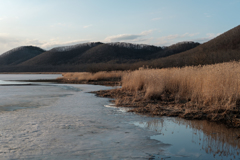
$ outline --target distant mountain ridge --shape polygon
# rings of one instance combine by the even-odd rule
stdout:
[[[131,49],[141,49],[152,50],[156,50],[160,48],[162,48],[157,46],[152,45],[142,44],[135,44],[123,42],[114,42],[112,43],[106,43],[109,45],[114,46],[123,47]]]
[[[103,44],[100,42],[90,42],[86,43],[79,44],[67,46],[56,47],[52,49],[51,50],[59,52],[71,51],[71,50],[81,47],[93,47],[98,45],[99,44]]]
[[[184,51],[192,48],[200,44],[199,43],[191,42],[191,46],[189,42],[185,43],[185,42],[174,48],[179,48],[178,50],[174,50],[170,47],[167,47],[164,49],[161,47],[151,45],[139,44],[134,44],[122,42],[110,43],[94,42],[85,43],[70,46],[58,47],[54,48],[41,54],[26,61],[19,64],[23,66],[42,65],[76,65],[86,63],[130,63],[147,60],[163,57],[174,54],[179,53],[182,49],[181,45],[185,45]]]
[[[233,28],[226,32],[207,42],[200,45],[189,50],[187,50],[178,54],[172,55],[167,57],[154,60],[154,63],[156,63],[160,65],[157,67],[179,67],[193,65],[202,65],[219,63],[233,61],[239,61],[240,59],[240,25],[238,26]]]
[[[27,46],[16,48],[0,55],[0,71],[12,71],[16,70],[21,71],[31,70],[44,71],[85,71],[90,69],[91,71],[122,69],[120,70],[135,69],[144,65],[156,68],[179,67],[197,65],[202,65],[219,63],[233,61],[240,61],[240,25],[233,28],[205,43],[201,44],[194,42],[181,42],[167,47],[163,47],[141,44],[134,44],[122,42],[108,43],[96,42],[92,42],[74,45],[71,46],[57,47],[47,51],[37,47]]]

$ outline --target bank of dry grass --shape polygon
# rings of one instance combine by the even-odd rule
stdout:
[[[101,91],[96,93],[101,96],[116,98],[115,103],[120,106],[134,107],[132,111],[140,113],[145,113],[153,115],[166,116],[178,116],[190,119],[207,119],[215,121],[221,121],[235,127],[240,125],[240,84],[240,62],[229,62],[214,65],[196,66],[191,66],[180,68],[153,69],[143,68],[133,71],[118,71],[90,73],[85,72],[79,73],[64,73],[62,79],[79,83],[83,82],[97,84],[104,84],[117,85],[121,78],[122,88],[108,91]],[[98,83],[103,81],[108,82],[106,83]],[[111,81],[115,83],[108,83]]]
[[[178,116],[189,119],[208,119],[214,121],[221,121],[231,126],[236,127],[240,127],[240,94],[240,62],[229,62],[220,64],[201,66],[178,68],[156,69],[142,69],[122,74],[122,88],[110,91],[104,91],[98,92],[98,95],[108,97],[116,98],[115,103],[121,106],[134,107],[132,111],[140,113],[145,113],[153,115],[166,116]]]
[[[62,76],[64,76],[57,79],[64,83],[75,83],[90,84],[107,85],[112,86],[119,85],[121,80],[121,77],[129,71],[108,71],[110,72],[105,71],[101,71],[96,73],[84,72],[67,73],[63,73]]]
[[[84,80],[88,81],[91,80],[101,80],[115,78],[120,78],[126,73],[128,72],[126,71],[112,71],[108,72],[106,71],[102,71],[100,72],[94,73],[86,72],[82,72],[68,73],[64,73],[62,74],[63,78],[71,80],[81,80],[79,81]]]
[[[175,102],[181,103],[182,102],[190,102],[195,105],[200,106],[210,106],[212,107],[228,109],[236,106],[236,102],[240,99],[240,62],[232,62],[230,63],[225,63],[212,65],[192,67],[177,68],[161,69],[146,69],[134,71],[123,75],[122,80],[122,90],[128,90],[137,92],[140,91],[144,91],[144,99],[156,99],[161,100],[165,96],[172,96]]]

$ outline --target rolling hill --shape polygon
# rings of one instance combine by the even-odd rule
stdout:
[[[0,55],[0,65],[17,65],[30,59],[41,54],[42,53],[46,51],[38,47],[30,46],[23,46],[21,47],[15,48],[11,50]]]
[[[194,48],[181,53],[170,56],[163,58],[157,59],[149,63],[155,64],[158,64],[157,67],[179,67],[193,65],[199,65],[212,64],[226,62],[232,61],[236,61],[240,60],[240,25],[220,35],[213,39]]]
[[[94,63],[132,63],[140,61],[144,61],[154,59],[161,57],[165,57],[174,54],[196,47],[200,43],[189,42],[185,42],[177,45],[164,48],[150,45],[136,44],[126,43],[122,42],[112,43],[90,42],[92,43],[87,43],[71,46],[54,48],[37,56],[22,63],[21,62],[21,66],[44,65],[74,65]]]
[[[23,65],[27,66],[40,65],[56,65],[69,64],[69,61],[82,54],[86,51],[101,44],[103,44],[99,42],[95,42],[97,43],[87,43],[70,46],[60,47],[54,48],[39,55],[20,64]]]
[[[143,65],[147,65],[151,67],[163,68],[170,67],[179,67],[195,65],[199,65],[212,64],[240,60],[240,25],[228,31],[205,43],[201,44],[193,42],[182,42],[166,47],[161,47],[149,45],[135,44],[121,42],[113,43],[109,43],[93,42],[75,45],[73,46],[57,47],[45,52],[41,49],[37,47],[28,46],[16,48],[5,53],[0,56],[0,64],[1,66],[0,71],[76,71],[85,71],[92,67],[94,71],[103,70],[126,69],[136,69]]]

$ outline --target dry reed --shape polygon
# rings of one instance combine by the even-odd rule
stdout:
[[[109,72],[103,71],[95,73],[84,72],[76,73],[64,73],[63,76],[64,79],[73,80],[87,80],[85,81],[94,80],[99,80],[115,78],[122,78],[122,91],[130,91],[137,94],[140,91],[144,93],[144,99],[155,99],[160,100],[164,97],[171,95],[176,103],[187,103],[196,106],[207,107],[210,109],[233,109],[236,105],[240,99],[239,93],[240,91],[240,62],[229,62],[225,63],[211,65],[199,66],[190,66],[182,68],[149,69],[145,69],[141,67],[141,69],[134,71],[113,71]]]
[[[240,81],[240,62],[230,62],[226,63],[211,65],[179,68],[155,69],[142,69],[127,73],[122,76],[122,90],[130,90],[136,92],[141,91],[145,91],[145,99],[161,99],[163,95],[173,95],[176,102],[191,102],[191,104],[201,106],[210,106],[216,108],[220,108],[229,109],[236,106],[236,102],[240,99],[239,95],[240,87],[239,85]]]
[[[94,80],[99,80],[115,78],[122,78],[120,77],[128,71],[111,71],[109,72],[105,71],[101,71],[96,73],[84,72],[67,73],[62,74],[64,79],[73,80],[80,80],[78,81],[87,80],[85,81]]]

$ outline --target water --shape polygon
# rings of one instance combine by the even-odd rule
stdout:
[[[150,135],[150,139],[156,140],[162,143],[167,143],[172,145],[167,149],[162,151],[161,155],[155,155],[157,159],[167,159],[171,157],[171,159],[234,159],[240,159],[239,153],[240,153],[239,147],[240,147],[239,139],[237,138],[240,133],[240,129],[231,129],[227,128],[224,125],[206,121],[190,120],[186,120],[178,118],[165,117],[165,118],[139,122],[133,122],[134,125],[154,131],[156,131],[158,134],[151,136]]]
[[[10,81],[6,81],[0,80],[0,85],[3,86],[7,86],[20,85],[30,85],[31,83],[24,82]]]
[[[66,84],[38,83],[26,82],[0,81],[0,122],[0,160],[15,159],[51,159],[62,160],[67,159],[71,160],[80,159],[182,159],[239,159],[240,147],[238,136],[240,133],[239,129],[229,129],[224,126],[204,121],[189,121],[177,118],[161,117],[163,118],[142,116],[127,112],[126,108],[118,108],[109,102],[110,99],[97,97],[88,92],[105,89],[110,89],[111,87],[88,85]],[[7,80],[42,79],[43,75],[0,75],[0,79]],[[46,75],[45,78],[52,79],[60,75]]]
[[[61,74],[0,74],[0,80],[32,80],[47,79],[55,79],[62,76]]]

